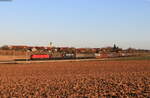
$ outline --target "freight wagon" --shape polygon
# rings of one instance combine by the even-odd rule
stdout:
[[[49,59],[56,59],[54,60],[59,59],[57,60],[62,59],[64,58],[64,55],[61,53],[57,52],[52,54],[51,53],[51,58]]]
[[[95,58],[95,54],[93,53],[77,53],[75,57],[77,58],[75,59],[86,59]]]

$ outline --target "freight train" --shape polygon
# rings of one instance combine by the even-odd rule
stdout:
[[[112,53],[99,54],[101,53],[97,54],[93,53],[62,53],[64,54],[60,53],[54,53],[52,54],[33,54],[30,56],[30,60],[54,60],[69,59],[91,59],[98,58],[96,59],[101,58],[109,58],[124,57],[134,56],[136,55],[130,54],[126,54]]]
[[[54,60],[67,59],[84,59],[95,58],[95,57],[94,53],[75,53],[77,54],[72,53],[66,54],[57,53],[53,54],[32,54],[30,57],[31,60]]]

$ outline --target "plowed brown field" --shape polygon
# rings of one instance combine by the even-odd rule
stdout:
[[[75,62],[57,62],[33,64],[0,64],[0,98],[10,98],[14,97],[21,98],[67,98],[103,98],[103,97],[110,98],[133,98],[137,97],[142,98],[150,97],[150,61],[142,60],[138,61],[132,60],[134,61],[97,61]]]

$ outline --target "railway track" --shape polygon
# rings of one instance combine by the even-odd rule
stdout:
[[[34,63],[41,63],[54,62],[70,62],[83,61],[103,61],[107,59],[71,59],[69,60],[22,60],[18,61],[20,60],[14,61],[0,61],[0,64],[21,64]]]

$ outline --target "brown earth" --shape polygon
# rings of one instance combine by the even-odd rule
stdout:
[[[53,62],[49,63],[29,64],[0,64],[0,98],[12,98],[10,97],[24,98],[28,97],[29,98],[68,98],[66,97],[73,98],[109,98],[133,98],[137,97],[142,98],[150,98],[150,60],[142,60],[138,61],[132,60],[134,61],[97,61],[75,62]]]
[[[0,61],[8,61],[18,59],[29,59],[29,55],[28,57],[24,56],[13,56],[9,55],[11,56],[4,55],[0,55]]]

